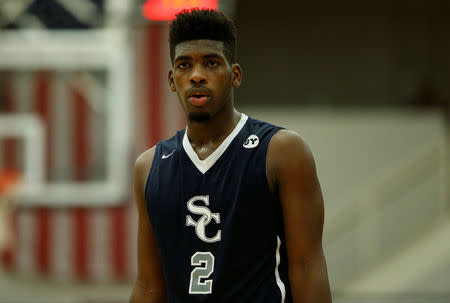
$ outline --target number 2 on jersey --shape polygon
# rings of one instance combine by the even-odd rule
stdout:
[[[190,278],[189,293],[192,294],[208,294],[212,292],[212,279],[201,281],[201,279],[205,279],[209,277],[214,270],[214,256],[209,252],[196,252],[191,258],[191,265],[196,267],[192,270]]]

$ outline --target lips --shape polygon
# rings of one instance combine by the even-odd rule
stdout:
[[[197,106],[201,106],[203,105],[210,99],[211,95],[208,89],[204,88],[193,88],[189,90],[188,95],[188,99],[191,104]]]
[[[205,104],[209,98],[209,96],[200,96],[194,95],[189,97],[188,100],[194,105],[200,106]]]

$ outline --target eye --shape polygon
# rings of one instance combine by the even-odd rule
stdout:
[[[179,63],[176,67],[178,70],[184,70],[188,68],[190,67],[188,66],[190,66],[188,62],[183,62]]]
[[[207,66],[211,68],[214,68],[218,66],[219,64],[219,62],[215,60],[208,60],[207,62]]]

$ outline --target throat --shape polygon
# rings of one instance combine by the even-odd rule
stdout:
[[[214,142],[210,142],[205,144],[191,144],[192,147],[195,152],[200,160],[204,160],[208,158],[221,144],[224,140],[226,138],[221,138],[221,139]]]
[[[235,111],[229,119],[223,121],[216,119],[207,123],[188,123],[187,132],[186,134],[189,140],[189,144],[200,160],[204,160],[214,153],[234,130],[243,116],[239,112]]]
[[[203,175],[217,162],[240,131],[244,126],[248,118],[246,115],[242,114],[238,124],[233,128],[231,132],[225,132],[220,135],[211,137],[204,137],[203,135],[204,140],[197,140],[200,138],[194,136],[190,138],[190,127],[187,128],[183,138],[183,147],[186,153],[192,162]]]
[[[188,119],[187,134],[193,147],[196,146],[207,146],[216,145],[216,143],[223,141],[234,129],[240,120],[241,114],[234,110],[231,114],[223,116],[215,115],[214,120],[209,113],[197,113],[188,115]]]

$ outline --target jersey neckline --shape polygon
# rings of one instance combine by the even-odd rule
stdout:
[[[187,136],[187,132],[188,128],[186,128],[183,138],[183,147],[186,153],[192,162],[201,173],[204,174],[212,167],[226,150],[233,140],[237,135],[243,127],[248,119],[248,116],[241,112],[241,117],[238,123],[233,130],[225,139],[214,152],[205,159],[201,161],[191,145],[189,140]]]

